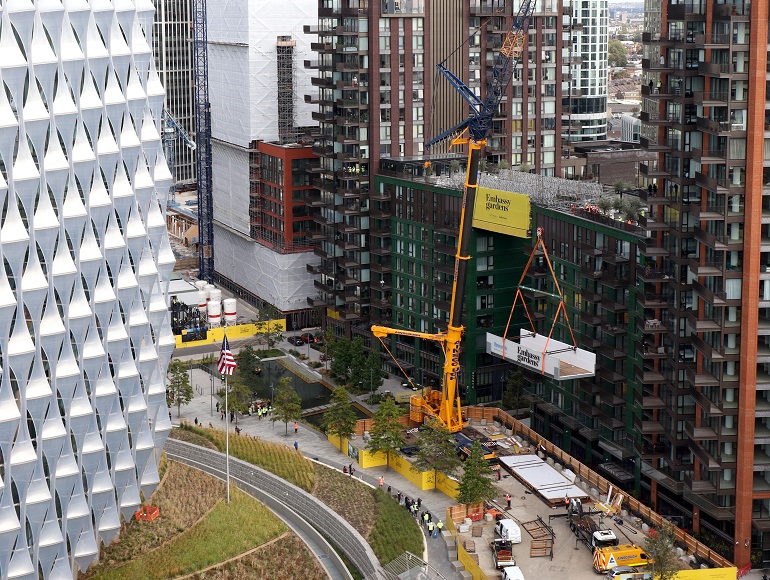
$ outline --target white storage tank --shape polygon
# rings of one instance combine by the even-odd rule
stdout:
[[[208,283],[204,280],[196,280],[194,284],[197,290],[204,290]]]
[[[215,285],[211,284],[207,284],[204,289],[207,293],[207,296],[210,300],[210,291],[216,289]]]
[[[205,316],[206,312],[207,302],[207,292],[204,290],[198,290],[198,303],[199,309],[201,316]]]
[[[220,289],[214,288],[209,291],[209,300],[212,301],[221,302],[222,300],[222,293]]]
[[[221,326],[221,303],[214,301],[208,301],[207,307],[209,326],[212,328],[216,328]]]
[[[235,325],[237,320],[237,303],[236,299],[232,298],[227,298],[222,301],[223,309],[224,324],[227,326]]]

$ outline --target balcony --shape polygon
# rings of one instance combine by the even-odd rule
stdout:
[[[694,103],[705,106],[726,106],[729,99],[729,91],[711,91],[707,92],[703,91],[699,91],[694,94]]]
[[[718,250],[738,251],[742,249],[743,243],[743,237],[734,238],[723,234],[712,234],[697,226],[693,229],[695,238],[713,249]]]
[[[698,372],[693,368],[686,368],[686,377],[691,386],[719,386],[720,382],[714,375],[706,371]]]
[[[694,38],[696,44],[703,45],[704,48],[728,48],[730,43],[730,34],[713,34],[709,33],[707,34],[696,34]]]
[[[645,308],[658,308],[667,307],[669,301],[667,297],[662,294],[646,292],[641,295],[637,293],[637,298],[640,304]]]
[[[699,205],[693,205],[690,209],[691,214],[697,219],[703,221],[725,220],[725,213],[724,204],[720,205],[708,206],[704,208]]]
[[[640,137],[640,146],[644,149],[650,151],[664,151],[668,149],[668,148],[664,143],[660,143],[656,140],[651,139],[646,137]],[[649,170],[655,170],[650,166],[658,164],[654,162],[651,164],[640,164],[640,170],[643,174],[642,166],[647,166]]]
[[[692,148],[692,158],[697,161],[703,163],[717,163],[725,161],[727,152],[725,148],[711,148],[704,150],[701,148]]]
[[[660,166],[657,161],[649,163],[640,163],[639,165],[640,173],[648,177],[668,177],[671,173],[668,167]],[[661,151],[663,148],[654,144]],[[645,147],[643,143],[641,147]]]
[[[704,315],[700,315],[698,312],[688,309],[686,312],[686,316],[688,321],[696,332],[713,332],[720,331],[722,327],[719,321],[709,318]]]
[[[686,486],[692,493],[700,495],[707,494],[714,494],[717,490],[715,486],[708,480],[694,480],[690,472],[686,472],[684,476],[684,482]]]
[[[694,274],[698,276],[723,276],[724,260],[704,260],[702,261],[698,258],[688,260],[689,267]]]
[[[644,255],[649,257],[662,256],[669,256],[669,251],[656,239],[651,237],[639,241],[638,244],[639,251]]]

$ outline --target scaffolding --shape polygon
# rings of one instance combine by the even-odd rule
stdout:
[[[295,108],[295,53],[296,43],[291,36],[278,36],[276,45],[277,55],[277,95],[278,117],[278,132],[280,144],[284,145],[296,142],[299,135],[296,127]]]

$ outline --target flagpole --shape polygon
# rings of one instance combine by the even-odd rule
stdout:
[[[230,486],[229,463],[229,424],[230,418],[228,408],[228,373],[225,373],[225,414],[226,436],[226,481],[227,503],[230,503]]]

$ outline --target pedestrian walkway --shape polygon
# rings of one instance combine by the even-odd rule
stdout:
[[[284,423],[274,423],[268,419],[259,419],[255,416],[238,417],[237,424],[242,436],[246,434],[291,447],[296,443],[299,450],[307,457],[341,470],[351,464],[355,469],[354,476],[376,487],[380,477],[384,478],[384,490],[391,489],[391,495],[395,496],[399,493],[414,500],[421,498],[421,507],[418,513],[427,508],[433,515],[433,521],[445,520],[446,508],[457,503],[441,492],[432,490],[421,491],[405,478],[392,469],[384,467],[362,468],[354,461],[331,444],[322,433],[300,423],[295,436],[293,423],[288,424],[288,435]],[[191,372],[191,383],[194,388],[194,397],[190,404],[181,407],[181,416],[177,417],[177,407],[172,407],[172,421],[176,426],[183,420],[193,424],[196,418],[199,425],[225,429],[225,423],[216,409],[216,403],[224,404],[215,394],[224,385],[218,376],[212,380],[208,372],[194,368]],[[427,562],[447,579],[457,579],[461,576],[451,567],[444,542],[439,534],[439,538],[426,539],[428,549]],[[176,358],[183,360],[200,358],[200,354],[193,356],[186,355],[183,348],[174,352]],[[235,424],[230,424],[231,437],[236,437]]]

